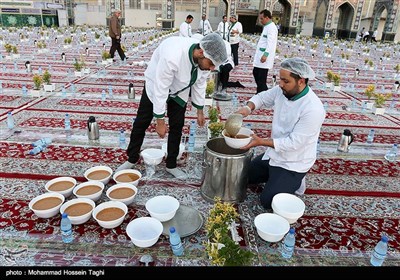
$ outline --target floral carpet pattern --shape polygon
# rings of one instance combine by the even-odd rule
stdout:
[[[39,218],[27,207],[31,199],[45,192],[44,185],[51,179],[62,176],[73,176],[79,183],[85,181],[84,170],[97,165],[106,165],[114,169],[127,159],[125,151],[118,143],[119,130],[123,127],[128,142],[143,86],[143,74],[146,66],[113,64],[103,68],[96,63],[95,57],[86,60],[92,72],[78,79],[67,73],[68,66],[54,61],[56,91],[39,97],[22,96],[21,87],[26,84],[31,89],[31,74],[0,70],[0,77],[3,82],[0,97],[0,263],[6,266],[140,266],[140,256],[151,254],[155,266],[211,266],[205,251],[206,234],[204,224],[213,205],[202,197],[204,144],[208,141],[206,129],[198,128],[194,154],[185,153],[177,164],[191,176],[183,182],[166,173],[164,161],[156,167],[156,174],[152,177],[144,176],[139,182],[138,193],[121,226],[111,229],[103,229],[93,218],[81,225],[74,226],[74,243],[64,244],[61,240],[59,215],[46,219]],[[316,162],[306,177],[307,190],[301,197],[306,206],[305,214],[292,225],[296,230],[296,248],[292,259],[284,260],[280,255],[280,242],[270,243],[260,238],[254,225],[256,215],[266,212],[260,205],[258,199],[262,186],[258,185],[248,187],[245,201],[236,204],[240,217],[238,232],[242,239],[240,245],[256,254],[253,266],[368,266],[370,253],[382,234],[389,236],[389,252],[385,266],[400,266],[400,161],[388,162],[383,156],[393,143],[400,143],[400,106],[395,104],[387,114],[377,115],[361,110],[362,90],[374,76],[369,74],[359,78],[354,89],[344,85],[339,92],[324,88],[324,73],[329,67],[329,60],[321,57],[321,61],[312,60],[310,52],[304,52],[320,75],[310,84],[323,102],[327,102],[327,115],[320,134],[321,148]],[[183,239],[186,254],[178,259],[172,254],[167,237],[162,235],[155,245],[149,248],[140,248],[133,245],[126,233],[126,226],[132,219],[149,215],[144,206],[149,197],[166,194],[176,197],[181,204],[196,208],[204,221],[199,230]],[[240,65],[232,71],[230,81],[240,80],[246,88],[228,88],[228,94],[237,95],[240,105],[254,95],[255,87],[251,72],[251,56],[255,46],[244,40]],[[270,137],[273,110],[260,109],[244,120],[259,137]],[[341,153],[336,150],[339,138],[346,127],[355,135],[349,153]],[[159,140],[153,123],[146,132],[143,148],[152,147],[159,148],[166,140]],[[95,116],[100,128],[100,139],[96,141],[88,140],[86,130],[88,116]],[[220,109],[220,120],[224,121],[237,108],[231,101],[213,101],[213,105]],[[42,152],[36,155],[29,155],[32,142],[43,137],[52,137],[52,143]],[[186,120],[183,132],[185,141],[189,132],[189,123],[196,118],[196,110],[188,103]],[[345,82],[350,81],[357,62],[333,68],[342,69]],[[149,59],[153,46],[137,55],[131,51],[130,56],[137,62]],[[10,130],[6,124],[6,113],[12,110],[16,127]],[[71,115],[71,131],[64,131],[64,113]],[[129,83],[133,83],[137,99],[128,99],[127,91]],[[371,128],[375,129],[374,144],[366,144],[366,139]],[[388,87],[393,81],[388,74],[385,78],[375,77]],[[135,168],[146,175],[145,164],[140,160]],[[357,100],[358,108],[349,111],[353,97]],[[277,57],[273,72],[275,76],[281,58]],[[280,42],[283,51],[290,42],[284,40]],[[97,204],[108,200],[104,192]],[[108,94],[104,101],[101,96],[103,89]],[[62,95],[61,86],[66,87],[66,96]],[[256,148],[255,154],[262,152],[263,148]],[[109,86],[112,86],[113,95],[109,96]],[[111,179],[106,189],[115,183]],[[7,68],[13,64],[8,60]]]

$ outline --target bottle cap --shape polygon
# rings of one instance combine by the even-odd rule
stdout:
[[[174,233],[176,231],[175,228],[176,227],[170,227],[169,229],[170,233]]]
[[[290,228],[289,233],[293,234],[294,232],[295,234],[295,229],[294,228]]]
[[[64,218],[68,217],[68,214],[66,213],[62,213],[62,218]]]
[[[382,236],[381,241],[385,242],[386,244],[388,241],[388,237],[386,236]]]

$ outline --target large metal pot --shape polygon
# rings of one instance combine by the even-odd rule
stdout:
[[[201,194],[204,199],[213,203],[215,197],[219,197],[223,202],[242,202],[246,197],[246,193],[248,181],[248,170],[253,153],[252,149],[246,151],[239,149],[234,149],[226,145],[224,138],[220,137],[209,140],[206,144],[204,150],[203,175],[201,187]]]

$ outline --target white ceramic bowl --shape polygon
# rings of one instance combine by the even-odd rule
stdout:
[[[289,230],[290,228],[289,222],[284,218],[276,214],[272,213],[262,213],[255,217],[254,223],[256,227],[257,232],[262,239],[269,242],[276,242],[280,241]]]
[[[95,166],[88,169],[84,172],[84,176],[87,180],[100,181],[105,185],[108,183],[111,178],[113,172],[111,168],[107,166]]]
[[[117,183],[129,183],[134,185],[137,186],[139,182],[142,177],[142,173],[140,171],[132,169],[124,169],[126,170],[121,170],[117,172],[113,175],[113,180]],[[138,177],[137,179],[132,178],[134,177]]]
[[[103,183],[100,181],[95,181],[91,180],[91,181],[84,182],[78,185],[73,189],[73,193],[76,197],[81,198],[87,198],[92,200],[95,202],[100,199],[101,196],[105,187]],[[80,192],[85,192],[83,193]]]
[[[304,214],[305,208],[305,203],[301,199],[296,196],[292,194],[286,193],[279,193],[274,196],[271,205],[274,212],[275,213],[287,219],[290,224],[294,223]]]
[[[43,218],[49,218],[54,216],[58,213],[60,208],[64,202],[65,201],[65,197],[61,194],[56,192],[47,192],[36,197],[31,200],[28,206],[38,217]],[[45,207],[51,202],[47,199],[52,199],[53,201],[53,206],[51,207]],[[59,203],[56,203],[55,199],[59,199]],[[38,201],[41,205],[37,204],[35,207],[35,205]],[[47,201],[43,200],[46,199]]]
[[[128,205],[132,204],[136,195],[138,190],[135,185],[128,183],[119,183],[114,185],[107,190],[106,194],[109,199],[113,201],[119,201],[127,205]],[[128,192],[132,193],[128,196],[127,197],[127,192]],[[113,192],[114,194],[111,193]]]
[[[150,199],[145,203],[145,207],[148,212],[150,213],[151,217],[155,218],[160,221],[163,222],[170,220],[174,217],[180,205],[179,201],[175,198],[171,196],[165,195],[159,195],[161,196],[156,196]]]
[[[158,220],[154,218],[150,217],[139,217],[129,222],[126,229],[127,234],[135,246],[144,248],[149,247],[155,244],[158,240],[163,231],[163,227],[162,223]]]
[[[66,198],[68,198],[72,193],[77,183],[76,179],[72,177],[58,177],[48,181],[45,185],[45,189],[49,192],[56,192],[62,194]]]
[[[225,128],[222,133],[222,134],[225,140],[225,142],[228,146],[233,148],[238,149],[242,147],[247,145],[251,140],[252,139],[250,135],[253,134],[253,131],[247,128],[243,127],[241,127],[237,135],[237,136],[244,135],[248,137],[242,138],[233,138],[226,136],[225,132],[226,134]]]
[[[141,155],[143,158],[145,164],[153,165],[157,165],[161,163],[165,155],[164,151],[162,149],[148,148],[149,149],[144,149],[141,153]]]
[[[92,213],[93,218],[98,222],[98,224],[104,228],[110,229],[118,226],[121,225],[126,215],[128,210],[127,206],[123,203],[119,201],[108,201],[100,204],[96,206]],[[122,210],[123,214],[121,217],[121,215],[114,219],[110,220],[103,220],[98,218],[98,214],[102,211],[106,209],[109,209],[106,211],[112,211],[113,208],[117,208]]]
[[[181,143],[180,142],[179,149],[179,153],[177,158],[179,158],[177,159],[181,158],[185,150],[185,144]],[[167,154],[167,142],[166,142],[162,145],[162,149],[165,153],[166,156]]]
[[[78,198],[67,201],[63,204],[60,209],[60,213],[63,214],[64,212],[68,213],[68,216],[71,222],[71,224],[77,225],[82,224],[86,222],[90,219],[92,212],[95,207],[96,206],[94,201],[90,199],[86,198]],[[81,207],[84,207],[86,211],[82,214],[77,215],[75,211],[79,211],[79,209],[75,208],[68,208],[78,204],[82,204]]]

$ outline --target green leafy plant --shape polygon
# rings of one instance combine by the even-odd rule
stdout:
[[[47,71],[49,70],[45,70],[42,76],[42,78],[43,82],[47,85],[50,85],[51,81],[51,74]]]
[[[340,84],[340,80],[341,78],[339,74],[333,74],[332,79],[335,86],[339,86]]]
[[[17,46],[12,46],[12,53],[14,54],[18,54],[18,50]]]
[[[99,39],[101,35],[96,32],[95,33],[94,35],[95,39]]]
[[[222,202],[221,199],[216,197],[214,199],[215,205],[210,211],[205,225],[208,241],[205,245],[207,254],[211,260],[212,265],[225,266],[246,266],[251,265],[256,255],[252,252],[244,249],[239,245],[240,238],[236,228],[239,215],[236,209],[232,203]]]
[[[71,44],[72,40],[72,38],[70,37],[68,37],[64,39],[64,43],[67,44]]]
[[[375,92],[375,85],[368,85],[364,92],[365,94],[368,98],[369,99],[370,99],[374,96]]]
[[[387,100],[393,95],[391,94],[386,94],[378,93],[380,94],[374,93],[375,101],[374,101],[376,109],[377,108],[382,108]]]
[[[43,82],[42,78],[39,74],[35,74],[34,76],[33,74],[33,78],[34,88],[35,90],[39,90]]]
[[[328,70],[326,73],[328,81],[328,82],[332,82],[333,76],[334,73],[332,71]]]
[[[206,90],[206,97],[209,98],[211,97],[214,91],[215,84],[213,80],[209,80],[207,81]]]
[[[12,45],[7,43],[7,44],[4,45],[4,47],[6,51],[6,52],[10,54],[12,50]]]
[[[396,69],[396,73],[399,73],[400,71],[400,64],[397,64],[394,68],[395,71]]]
[[[73,67],[74,67],[76,71],[81,71],[83,69],[85,65],[83,61],[75,60],[75,63],[74,61]]]
[[[107,60],[107,59],[111,58],[111,56],[109,52],[107,51],[103,51],[102,54],[102,58],[103,60]]]

